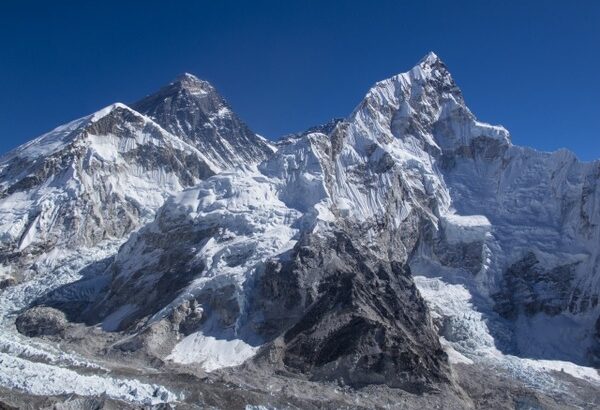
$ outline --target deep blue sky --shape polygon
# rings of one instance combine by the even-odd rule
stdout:
[[[600,158],[600,1],[375,1],[128,1],[70,2],[7,0],[0,2],[0,154],[60,124],[89,113],[115,101],[132,102],[171,81],[177,74],[188,71],[212,82],[240,116],[257,132],[272,138],[349,114],[374,82],[411,68],[431,49],[447,63],[473,112],[483,121],[504,125],[511,131],[514,142],[546,150],[568,147],[584,160]]]

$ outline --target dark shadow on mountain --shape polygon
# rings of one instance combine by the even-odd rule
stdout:
[[[552,318],[569,312],[570,289],[574,265],[563,265],[547,270],[539,268],[537,259],[533,253],[529,253],[512,265],[504,272],[499,291],[491,295],[491,299],[481,295],[476,286],[474,275],[470,272],[457,270],[452,271],[442,268],[435,273],[416,271],[416,275],[439,279],[448,284],[464,286],[472,296],[470,300],[474,309],[481,314],[497,349],[504,354],[535,360],[554,360],[567,361],[583,366],[595,365],[585,355],[575,356],[555,349],[550,346],[542,351],[536,352],[532,351],[524,352],[518,347],[516,321],[524,316],[530,318],[542,313]]]
[[[52,290],[33,301],[29,307],[41,306],[45,306],[54,308],[64,312],[68,320],[72,322],[82,322],[81,315],[102,293],[106,291],[110,283],[111,274],[107,271],[114,259],[114,255],[85,266],[78,274],[82,277],[78,280],[61,286]]]

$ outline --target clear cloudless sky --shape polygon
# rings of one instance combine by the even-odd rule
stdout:
[[[238,114],[255,131],[272,139],[350,113],[373,83],[411,68],[429,51],[435,51],[449,67],[472,111],[483,121],[508,127],[515,143],[546,150],[568,147],[584,160],[600,159],[600,0],[538,1],[445,1],[423,0],[399,1],[293,1],[214,1],[48,1],[4,0],[0,2],[0,154],[56,126],[95,111],[116,101],[129,103],[158,89],[182,72],[190,72],[213,83]]]

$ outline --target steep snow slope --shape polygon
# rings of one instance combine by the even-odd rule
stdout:
[[[496,348],[494,338],[490,329],[490,323],[484,314],[475,307],[472,294],[464,285],[447,283],[439,278],[430,278],[422,276],[415,276],[415,280],[420,291],[430,306],[434,320],[438,321],[440,336],[450,355],[452,361],[466,363],[488,364],[495,368],[508,372],[512,376],[538,388],[545,390],[560,389],[561,387],[553,378],[550,373],[554,371],[562,372],[588,381],[600,387],[600,376],[595,369],[576,365],[567,361],[523,359],[517,356],[505,355]],[[486,312],[488,316],[494,313]]]
[[[101,308],[91,307],[93,315],[105,316],[104,309],[113,312],[126,304],[133,305],[129,313],[120,318],[120,327],[126,326],[130,316],[143,317],[152,314],[159,318],[167,310],[180,304],[184,300],[196,297],[199,290],[207,288],[240,287],[253,269],[267,257],[289,249],[294,243],[292,239],[297,231],[292,226],[301,214],[297,211],[287,208],[276,196],[277,190],[262,174],[239,173],[222,173],[171,198],[160,211],[154,223],[146,226],[132,237],[120,251],[112,267],[111,295],[101,303]]]
[[[161,205],[166,197],[213,174],[211,164],[198,150],[168,133],[152,121],[121,104],[115,104],[94,114],[61,127],[6,155],[0,163],[0,183],[2,199],[0,203],[0,230],[2,263],[13,268],[26,268],[18,274],[24,277],[36,271],[35,256],[63,248],[91,247],[104,240],[124,238],[127,234],[152,218],[155,210]]]

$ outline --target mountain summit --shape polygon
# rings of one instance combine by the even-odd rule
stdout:
[[[588,407],[600,390],[600,264],[600,162],[582,163],[566,151],[546,153],[515,146],[506,128],[477,121],[444,63],[432,52],[409,71],[376,83],[349,116],[283,140],[274,147],[243,125],[210,84],[187,74],[130,107],[120,105],[66,125],[5,156],[0,166],[3,287],[0,297],[0,387],[24,395],[52,396],[73,393],[122,403],[220,407],[379,408],[398,405],[409,408],[541,408]]]
[[[191,92],[204,93],[215,93],[216,91],[209,82],[201,80],[197,77],[192,74],[188,73],[183,73],[174,80],[172,84],[177,85],[182,88],[184,88]]]
[[[186,73],[180,76],[174,81],[157,92],[133,104],[132,108],[151,118],[169,132],[192,144],[202,152],[215,164],[221,169],[226,169],[234,166],[248,164],[257,164],[266,158],[272,151],[267,142],[252,132],[237,116],[229,107],[225,101],[209,83],[190,74]]]

